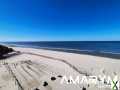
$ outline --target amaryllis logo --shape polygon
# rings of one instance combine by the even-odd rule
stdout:
[[[103,75],[105,76],[98,75],[100,76],[78,76],[74,77],[70,76],[65,76],[62,78],[60,83],[63,84],[71,84],[78,85],[76,84],[86,85],[84,84],[89,85],[87,84],[97,86],[99,88],[111,88],[113,90],[119,90],[120,82],[119,84],[118,76],[116,76],[112,77],[108,76]]]
[[[119,81],[118,80],[116,81],[112,80],[112,82],[111,86],[112,90],[119,90]]]

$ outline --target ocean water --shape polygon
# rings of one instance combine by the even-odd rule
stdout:
[[[100,41],[102,42],[98,41],[90,41],[86,42],[76,41],[66,41],[62,42],[6,42],[6,44],[18,46],[24,47],[39,48],[49,49],[53,49],[58,50],[56,49],[61,50],[59,49],[63,50],[67,50],[80,51],[94,51],[99,52],[114,53],[120,53],[120,42],[116,41],[117,42],[113,41],[113,42],[108,41],[110,42],[104,41],[105,42]]]
[[[23,47],[39,48],[46,49],[54,50],[58,51],[62,51],[76,53],[92,54],[95,55],[107,56],[111,57],[120,58],[120,41],[64,41],[59,42],[55,41],[57,42],[53,41],[55,42],[6,42],[5,44],[16,46]]]

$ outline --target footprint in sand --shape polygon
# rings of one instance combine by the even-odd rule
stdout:
[[[47,81],[44,81],[42,86],[38,87],[40,88],[36,88],[33,90],[52,90],[52,85],[51,87]],[[55,81],[57,78],[54,76],[50,77],[51,82],[52,81]],[[63,76],[62,75],[58,75],[57,77],[62,78]]]
[[[33,90],[41,90],[37,88],[36,88]]]
[[[62,75],[58,75],[57,77],[62,78],[63,76]]]
[[[56,77],[51,77],[51,81],[55,81],[56,79]]]
[[[48,86],[48,83],[45,81],[43,85],[44,87]]]
[[[40,88],[36,88],[33,90],[52,90],[52,89],[51,85],[50,87],[47,81],[44,81],[42,86],[38,87]]]
[[[52,88],[46,80],[45,82],[44,80],[43,85],[40,90],[52,90]]]

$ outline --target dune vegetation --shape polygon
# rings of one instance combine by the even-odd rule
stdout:
[[[0,46],[0,59],[4,57],[4,55],[8,54],[9,53],[15,51],[11,48],[9,48],[5,46],[1,45]]]

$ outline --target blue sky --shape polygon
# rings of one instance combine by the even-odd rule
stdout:
[[[0,41],[64,41],[75,41],[81,41],[88,40],[86,41],[95,40],[120,40],[120,0],[0,0]]]

